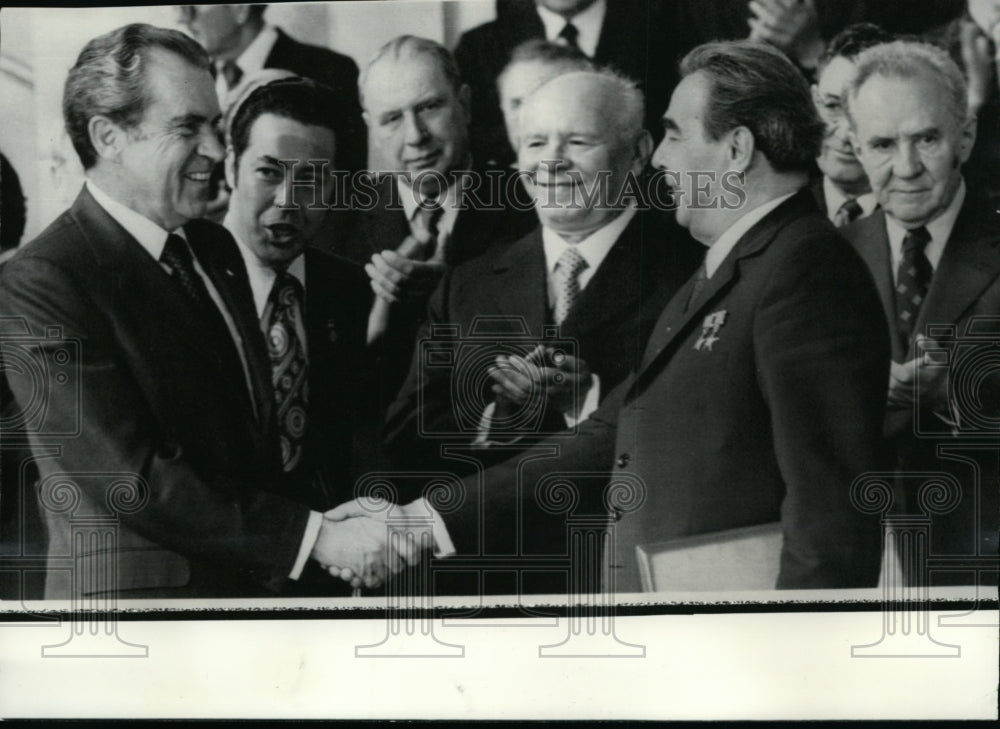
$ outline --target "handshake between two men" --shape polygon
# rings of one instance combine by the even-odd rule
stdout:
[[[381,499],[363,497],[342,504],[323,514],[317,538],[310,556],[333,577],[342,579],[356,589],[363,586],[369,589],[379,588],[393,576],[405,569],[418,565],[426,552],[436,549],[443,556],[452,551],[434,540],[433,520],[439,517],[423,498],[407,504],[392,504]]]

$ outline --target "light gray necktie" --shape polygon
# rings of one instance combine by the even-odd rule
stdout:
[[[554,319],[556,324],[562,324],[579,298],[581,291],[579,280],[579,275],[588,265],[586,261],[574,246],[568,246],[558,260],[553,272],[555,287]]]

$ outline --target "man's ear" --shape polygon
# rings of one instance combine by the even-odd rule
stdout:
[[[634,147],[633,172],[637,175],[641,174],[649,163],[655,146],[652,136],[648,130],[643,129],[636,141]]]
[[[234,147],[230,144],[227,148],[224,166],[226,182],[231,190],[235,190],[237,177],[236,170],[236,166],[237,162]]]
[[[752,164],[756,149],[754,136],[746,126],[738,126],[729,133],[730,137],[729,150],[731,169],[738,172],[746,172]]]
[[[91,143],[99,157],[114,162],[118,161],[127,141],[127,131],[107,117],[102,115],[94,115],[88,122],[88,132]]]
[[[963,123],[960,130],[959,157],[962,164],[968,161],[973,149],[975,143],[977,132],[977,116],[970,114],[968,118]]]
[[[818,110],[821,106],[821,99],[817,83],[810,86],[811,95],[814,105]]]
[[[466,116],[471,118],[471,90],[468,84],[462,84],[458,92],[458,99],[466,114]]]

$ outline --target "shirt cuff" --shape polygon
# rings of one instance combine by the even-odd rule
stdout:
[[[564,418],[568,428],[574,428],[579,423],[587,419],[598,408],[600,396],[600,381],[599,377],[596,373],[592,373],[590,387],[580,408],[576,416],[569,413],[564,413]]]
[[[434,556],[440,558],[453,556],[456,554],[456,550],[448,532],[447,528],[442,517],[430,504],[426,498],[421,498],[423,508],[430,514],[432,521],[432,533],[434,540]]]
[[[291,572],[288,577],[293,580],[297,580],[301,575],[318,538],[319,533],[322,523],[323,516],[320,512],[310,511],[307,523],[298,555]]]

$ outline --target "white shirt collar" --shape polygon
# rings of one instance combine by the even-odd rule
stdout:
[[[543,247],[545,256],[547,277],[551,285],[553,272],[560,257],[568,247],[573,246],[587,262],[587,266],[577,277],[582,292],[625,229],[637,213],[636,205],[632,204],[604,226],[576,244],[569,243],[556,232],[550,228],[542,226]],[[550,302],[553,289],[550,285]]]
[[[769,201],[751,210],[745,214],[729,227],[708,249],[705,259],[706,276],[710,279],[728,255],[744,235],[757,223],[781,204],[795,195],[798,191],[795,191]]]
[[[936,270],[944,249],[951,235],[954,226],[966,196],[966,186],[963,178],[953,200],[943,212],[924,226],[932,238],[925,247],[924,252],[933,270]],[[897,221],[887,214],[885,217],[892,261],[892,272],[895,279],[902,256],[902,248],[903,240],[907,232]]]
[[[95,184],[93,180],[88,178],[85,183],[87,188],[97,203],[139,243],[155,260],[159,260],[165,246],[169,232],[164,229],[149,219],[114,199]],[[182,228],[178,228],[175,233],[186,239]]]
[[[822,181],[827,217],[833,222],[838,211],[849,198],[824,174]],[[878,205],[877,198],[873,191],[857,196],[855,199],[862,209],[861,218],[870,215]]]
[[[276,271],[262,262],[239,236],[235,228],[232,212],[228,212],[222,224],[229,230],[237,242],[239,250],[243,258],[249,279],[258,318],[262,316],[277,275]],[[299,281],[305,290],[305,273],[304,254],[297,256],[289,265],[286,271]]]
[[[577,44],[582,52],[592,58],[596,52],[607,8],[607,0],[597,0],[593,4],[569,20],[578,30]],[[536,4],[536,10],[544,26],[546,39],[551,42],[560,42],[559,35],[568,21],[562,16],[547,9],[540,4]]]

